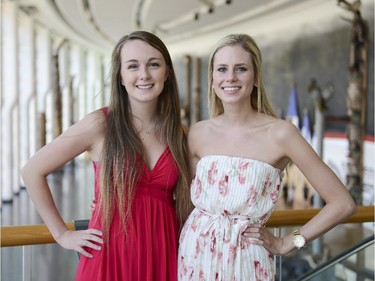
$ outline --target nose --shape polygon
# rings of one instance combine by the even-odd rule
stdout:
[[[235,70],[234,69],[232,70],[228,70],[226,74],[226,81],[235,81],[237,79]]]
[[[150,78],[150,75],[148,70],[147,67],[142,67],[140,73],[140,77],[142,80],[146,80]]]

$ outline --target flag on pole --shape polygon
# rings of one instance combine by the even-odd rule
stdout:
[[[297,95],[296,90],[294,84],[291,89],[289,101],[288,108],[286,115],[286,120],[287,120],[291,121],[299,130],[299,121],[298,108]]]
[[[319,156],[320,151],[319,150],[318,144],[319,146],[318,142],[317,135],[315,132],[312,134],[311,141],[311,145],[315,151]]]
[[[310,126],[310,123],[308,111],[307,109],[304,109],[304,114],[302,127],[301,132],[304,137],[309,144],[313,143],[312,142],[312,138]]]

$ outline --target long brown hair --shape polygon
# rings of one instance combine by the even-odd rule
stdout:
[[[252,108],[258,111],[275,117],[277,116],[270,103],[264,86],[262,75],[262,56],[260,50],[255,41],[252,37],[246,34],[230,34],[221,39],[216,45],[210,57],[208,69],[208,99],[209,113],[211,117],[219,115],[224,112],[222,101],[217,97],[212,86],[213,82],[213,73],[214,59],[217,52],[222,48],[228,46],[240,45],[243,49],[249,53],[253,64],[255,77],[256,82],[250,97],[250,101]]]
[[[121,38],[115,46],[112,54],[111,77],[111,94],[107,122],[107,126],[102,156],[100,199],[99,207],[101,211],[103,232],[107,240],[112,219],[114,214],[115,206],[120,210],[119,214],[125,230],[127,221],[131,213],[131,207],[136,185],[139,180],[143,167],[139,157],[143,157],[143,145],[132,123],[132,114],[127,91],[121,82],[121,49],[129,40],[142,40],[159,51],[163,56],[168,69],[168,77],[164,84],[164,88],[158,99],[157,111],[158,115],[156,130],[159,134],[162,142],[168,145],[179,170],[179,177],[175,192],[177,214],[181,223],[185,220],[191,208],[189,191],[190,175],[188,161],[188,151],[186,137],[181,122],[178,87],[171,58],[166,46],[157,36],[145,31],[136,31]]]

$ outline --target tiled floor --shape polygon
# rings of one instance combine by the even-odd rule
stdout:
[[[31,256],[31,272],[27,273],[30,278],[25,280],[46,281],[61,281],[74,280],[74,276],[78,260],[76,252],[66,250],[56,244],[48,244],[46,245],[41,245],[22,247],[1,248],[1,280],[8,281],[18,281],[23,280],[22,254],[24,250],[26,254]],[[93,176],[91,164],[76,164],[73,168],[72,164],[67,166],[63,170],[50,176],[49,180],[53,195],[57,205],[65,221],[70,221],[76,219],[84,219],[89,218],[89,203],[93,195]],[[373,230],[371,228],[365,228],[360,224],[352,224],[350,225],[340,225],[325,235],[321,240],[325,253],[330,256],[334,256],[355,243],[372,234]],[[2,226],[11,225],[40,224],[42,222],[33,205],[29,198],[26,190],[22,190],[15,198],[12,204],[3,204],[1,214]],[[295,202],[292,208],[303,208],[308,207],[304,202]],[[282,196],[278,205],[278,209],[286,208]],[[292,228],[283,228],[282,232],[290,232]],[[370,258],[369,263],[373,263],[373,254]]]

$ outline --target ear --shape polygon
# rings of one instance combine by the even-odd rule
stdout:
[[[169,70],[167,67],[165,75],[165,79],[164,82],[166,82],[169,76]]]

